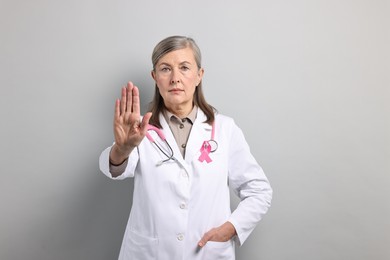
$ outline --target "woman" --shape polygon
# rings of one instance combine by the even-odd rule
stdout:
[[[192,38],[173,36],[160,41],[155,48],[152,55],[153,69],[151,73],[156,85],[155,92],[150,111],[140,118],[140,101],[138,88],[130,82],[122,90],[120,99],[116,100],[114,122],[115,143],[100,154],[100,168],[104,174],[113,179],[135,177],[133,203],[121,249],[119,259],[138,259],[142,260],[155,259],[235,259],[234,242],[241,246],[271,205],[272,190],[266,177],[251,153],[242,132],[231,118],[216,113],[215,109],[206,102],[202,92],[202,78],[205,70],[201,67],[201,56],[199,48]],[[229,186],[241,200],[237,208],[231,213],[230,206]],[[153,131],[151,125],[157,127]],[[167,142],[163,141],[164,135]]]

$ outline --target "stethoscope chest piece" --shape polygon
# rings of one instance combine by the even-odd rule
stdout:
[[[214,140],[209,140],[208,142],[207,140],[209,147],[210,145],[210,152],[215,152],[218,148],[218,143]]]

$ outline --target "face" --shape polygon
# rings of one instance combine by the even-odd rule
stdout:
[[[203,69],[199,69],[197,66],[192,49],[188,47],[183,49],[173,51],[168,53],[162,57],[160,59],[156,65],[154,71],[152,71],[152,76],[164,101],[165,106],[174,113],[178,110],[190,113],[193,106],[193,98],[196,87],[201,82],[203,74]]]

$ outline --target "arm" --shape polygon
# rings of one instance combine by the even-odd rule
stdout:
[[[204,246],[208,241],[226,242],[236,236],[240,245],[242,244],[253,230],[270,205],[272,194],[272,190],[267,179],[262,170],[251,153],[248,145],[241,130],[235,125],[234,121],[230,121],[229,125],[223,126],[227,131],[229,143],[229,185],[241,201],[236,209],[225,223],[218,227],[212,229],[205,233],[201,240],[197,243],[200,247]]]
[[[229,166],[229,185],[240,199],[241,201],[230,217],[228,221],[232,223],[236,230],[239,244],[242,245],[270,207],[272,196],[272,189],[266,176],[254,157],[251,153],[249,147],[241,130],[234,124],[231,138],[231,142]]]

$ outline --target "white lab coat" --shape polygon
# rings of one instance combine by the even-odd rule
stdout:
[[[141,143],[130,155],[126,171],[115,179],[123,179],[129,177],[134,177],[134,191],[132,208],[124,236],[119,257],[120,260],[196,260],[235,259],[234,242],[242,245],[270,206],[272,195],[272,190],[267,179],[259,165],[251,154],[242,132],[231,118],[216,113],[215,128],[215,139],[218,143],[218,149],[209,155],[213,162],[199,161],[200,151],[201,146],[205,140],[210,140],[211,134],[211,125],[204,123],[207,116],[199,109],[188,140],[185,159],[183,159],[172,133],[164,117],[160,114],[160,120],[165,135],[174,152],[174,159],[157,166],[158,162],[167,158],[146,137]],[[198,248],[197,243],[207,231],[222,224],[229,220],[235,227],[237,234],[235,241],[221,242],[209,242],[202,248]],[[111,146],[101,153],[99,164],[101,171],[112,179],[109,170],[109,154]],[[230,204],[229,185],[241,200],[237,208],[231,213]],[[164,150],[165,146],[153,131],[149,131]]]

